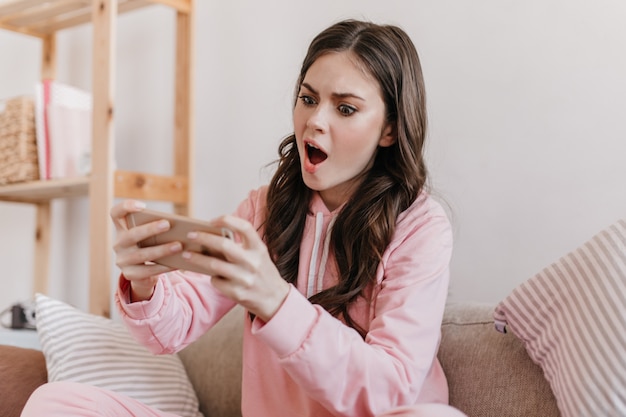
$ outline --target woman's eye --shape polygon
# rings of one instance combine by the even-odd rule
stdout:
[[[356,110],[354,107],[347,105],[340,105],[338,108],[339,112],[344,116],[349,116],[353,114]]]
[[[310,106],[316,104],[315,100],[311,97],[306,95],[300,95],[299,98],[305,106]]]

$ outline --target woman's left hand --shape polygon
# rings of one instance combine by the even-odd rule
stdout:
[[[207,274],[212,276],[212,283],[221,293],[235,301],[266,322],[270,320],[279,308],[287,296],[290,286],[281,276],[270,256],[266,246],[250,222],[234,216],[223,216],[211,222],[218,227],[224,227],[233,231],[239,241],[234,240],[208,233],[196,232],[191,233],[189,238],[207,248],[208,252],[215,255],[208,256],[197,252],[185,251],[182,256],[205,270]]]

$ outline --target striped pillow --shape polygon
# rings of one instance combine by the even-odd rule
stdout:
[[[501,331],[511,330],[524,344],[531,358],[542,368],[556,398],[562,417],[601,416],[626,416],[626,220],[620,220],[518,287],[495,308],[494,317],[497,329]]]
[[[178,355],[154,355],[134,340],[123,324],[101,317],[82,312],[64,303],[37,293],[35,301],[37,328],[41,346],[45,357],[49,381],[70,381],[88,384],[120,393],[133,398],[157,409],[184,417],[202,417],[197,397]]]

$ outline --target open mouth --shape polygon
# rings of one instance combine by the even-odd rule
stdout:
[[[307,142],[306,146],[306,150],[309,161],[314,165],[316,165],[322,162],[327,159],[328,155],[324,152],[312,144]]]

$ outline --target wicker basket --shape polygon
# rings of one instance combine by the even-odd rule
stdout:
[[[39,179],[39,175],[35,126],[34,103],[32,98],[24,96],[8,99],[0,103],[0,185],[12,183]]]

